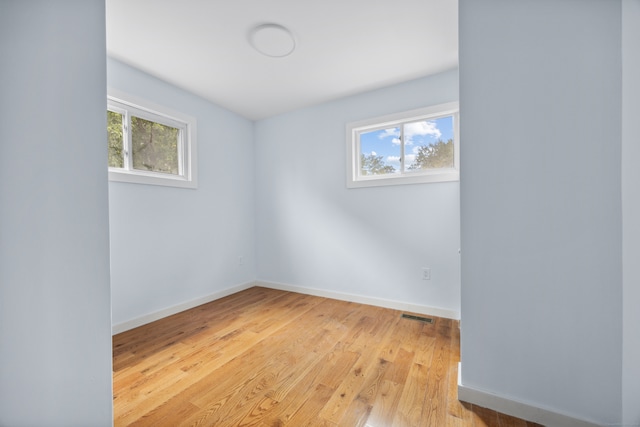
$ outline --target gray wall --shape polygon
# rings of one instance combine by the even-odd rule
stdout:
[[[252,281],[255,277],[254,242],[254,151],[252,122],[187,92],[109,57],[107,64],[107,78],[109,87],[195,117],[197,121],[198,160],[198,189],[192,189],[114,182],[109,182],[109,218],[111,230],[111,261],[113,321],[115,325]],[[239,256],[243,256],[243,264],[239,265]]]
[[[461,193],[462,277],[462,381],[463,385],[601,424],[621,422],[622,359],[621,112],[621,2],[606,0],[460,0],[460,72],[462,160]]]
[[[640,169],[638,162],[640,155],[640,82],[640,0],[623,0],[622,44],[623,48],[623,74],[622,157],[623,255],[623,311],[624,315],[623,356],[623,421],[625,425],[640,425],[640,286],[640,211]]]
[[[459,182],[346,189],[346,154],[345,125],[350,122],[458,100],[458,70],[452,70],[440,74],[310,107],[257,122],[255,126],[256,166],[257,275],[258,279],[306,288],[313,288],[445,309],[456,315],[459,311]],[[432,267],[432,281],[422,281],[421,267]]]
[[[0,157],[0,426],[110,426],[112,421],[109,261],[105,118],[106,86],[104,0],[46,1],[2,1],[0,8]]]

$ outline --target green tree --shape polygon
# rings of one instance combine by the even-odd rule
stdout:
[[[146,170],[174,174],[178,174],[178,153],[177,146],[179,129],[133,116],[131,117],[132,141],[133,169]]]
[[[361,154],[360,165],[361,163],[361,175],[374,175],[394,173],[396,169],[390,165],[386,165],[383,160],[383,156],[378,156],[372,153],[372,154],[366,156],[363,154]]]
[[[180,133],[179,129],[131,115],[130,121],[131,143],[131,152],[133,169],[159,172],[173,174],[179,174],[178,140]],[[108,166],[116,168],[124,168],[124,156],[123,127],[124,115],[119,113],[107,110],[108,156]]]
[[[407,169],[412,170],[427,169],[450,168],[454,166],[454,149],[453,140],[449,139],[446,143],[440,140],[434,144],[420,146],[416,154],[415,162]]]
[[[108,167],[123,168],[124,164],[123,153],[123,128],[122,123],[123,117],[121,114],[110,111],[107,111],[108,151]]]

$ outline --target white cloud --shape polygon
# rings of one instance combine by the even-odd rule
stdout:
[[[441,132],[437,127],[436,122],[430,121],[421,121],[410,123],[405,125],[405,134],[410,136],[417,135],[431,135],[437,138],[441,137]]]
[[[414,146],[412,149],[412,153],[415,155],[419,154],[420,150],[425,146]],[[433,145],[429,144],[428,143],[427,147],[431,147]]]
[[[422,121],[414,122],[404,125],[404,131],[405,145],[413,145],[413,140],[415,136],[430,136],[436,139],[441,138],[442,134],[440,130],[438,129],[435,121],[430,121],[424,120]],[[395,145],[400,145],[400,129],[399,127],[383,129],[378,135],[379,139],[384,139],[390,137],[394,138],[390,141]]]
[[[388,165],[393,166],[395,169],[396,173],[399,173],[400,169],[400,157],[398,156],[387,156],[385,160],[385,164]]]
[[[385,160],[385,163],[394,167],[398,173],[400,170],[400,156],[387,156]],[[405,154],[404,158],[405,164],[405,168],[407,168],[415,162],[416,156],[415,154]]]
[[[441,137],[441,131],[437,127],[436,122],[432,121],[425,121],[414,122],[406,124],[404,129],[405,135],[405,145],[413,145],[413,136],[424,136],[428,135],[433,137],[437,139]]]
[[[396,138],[400,137],[400,129],[396,127],[397,128],[391,128],[385,129],[379,134],[379,138],[382,139],[392,136]]]
[[[371,155],[376,156],[377,156],[377,153],[375,151],[371,151]]]

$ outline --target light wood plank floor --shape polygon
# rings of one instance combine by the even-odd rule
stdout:
[[[438,317],[433,324],[402,318],[400,311],[256,287],[117,335],[113,337],[114,395],[114,417],[116,426],[253,426],[264,427],[287,426],[357,426],[378,427],[401,426],[538,426],[518,419],[457,401],[456,393],[459,340],[458,322]]]

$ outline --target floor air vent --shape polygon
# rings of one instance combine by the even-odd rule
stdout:
[[[402,314],[402,318],[410,319],[420,321],[426,323],[434,323],[434,319],[430,318],[423,317],[406,314]]]

